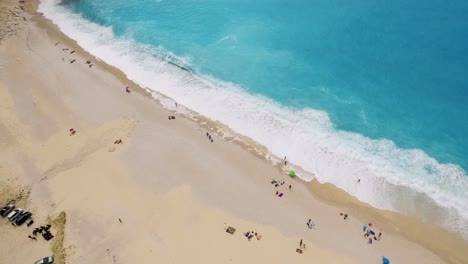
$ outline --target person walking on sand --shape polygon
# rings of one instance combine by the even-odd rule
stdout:
[[[125,89],[127,93],[130,93],[131,92],[129,86],[126,86]]]
[[[303,244],[303,240],[301,238],[300,242],[300,246],[301,248]]]

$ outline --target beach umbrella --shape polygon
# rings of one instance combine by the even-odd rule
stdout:
[[[295,177],[296,175],[295,171],[294,170],[290,170],[289,172],[289,176],[291,177]]]
[[[390,262],[388,258],[384,257],[383,256],[382,262],[383,260],[383,264],[390,264]]]

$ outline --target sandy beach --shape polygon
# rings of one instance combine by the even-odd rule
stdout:
[[[274,166],[244,146],[221,139],[214,131],[216,125],[200,117],[197,122],[176,113],[185,106],[178,105],[172,110],[165,109],[142,88],[126,78],[123,73],[88,54],[36,11],[35,1],[20,8],[18,1],[1,1],[2,19],[12,22],[6,37],[0,42],[0,206],[15,199],[17,206],[32,212],[35,223],[31,226],[12,226],[6,218],[0,217],[0,263],[30,263],[53,254],[57,263],[355,263],[363,264],[382,263],[382,256],[388,257],[392,263],[468,263],[468,243],[454,234],[396,213],[378,210],[360,202],[335,187],[314,182],[307,183],[285,174],[279,165]],[[46,241],[40,237],[35,241],[29,238],[33,229],[51,222],[54,239]],[[371,238],[372,244],[364,237],[363,226],[372,223],[372,230],[382,235],[379,241]],[[235,227],[235,234],[226,233],[227,227]],[[213,143],[205,136],[208,131],[212,135]],[[244,234],[253,231],[250,241]],[[306,226],[310,218],[314,228]],[[349,214],[345,221],[340,213]],[[125,91],[126,85],[130,87],[130,94]],[[71,127],[77,132],[71,136]],[[114,144],[119,138],[122,144]]]

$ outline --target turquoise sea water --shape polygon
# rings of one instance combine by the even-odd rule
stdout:
[[[361,199],[378,207],[410,214],[415,212],[420,195],[446,210],[438,224],[467,236],[468,186],[468,142],[465,138],[468,129],[468,2],[460,0],[447,1],[435,0],[420,1],[384,0],[345,1],[341,0],[294,0],[290,1],[168,0],[152,1],[108,0],[69,0],[43,4],[41,10],[81,45],[95,55],[122,69],[132,78],[153,90],[166,94],[201,113],[225,123],[269,148],[274,155],[291,157],[292,162],[315,174],[320,181],[332,183]],[[405,208],[398,204],[402,200],[384,201],[398,186],[408,188],[406,203],[413,203]],[[362,178],[366,190],[356,188],[356,178]],[[133,63],[148,72],[131,72]],[[187,76],[181,68],[189,69],[193,77]],[[207,87],[217,87],[205,94]],[[173,64],[181,67],[176,69],[169,69]]]

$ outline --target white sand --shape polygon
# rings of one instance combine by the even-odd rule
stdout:
[[[383,254],[396,263],[467,263],[467,243],[439,229],[425,235],[405,234],[405,224],[414,221],[399,215],[390,225],[383,220],[374,229],[384,233],[381,241],[368,246],[361,229],[364,221],[372,221],[379,211],[362,205],[350,207],[359,217],[352,215],[345,222],[339,215],[337,204],[349,205],[351,201],[334,188],[325,187],[329,195],[340,198],[329,201],[316,198],[308,184],[290,179],[265,161],[240,146],[214,138],[214,143],[208,142],[201,125],[180,116],[170,122],[166,117],[173,114],[164,109],[116,70],[92,58],[40,16],[34,15],[22,35],[6,41],[1,45],[0,114],[1,178],[10,177],[26,188],[31,188],[31,205],[40,219],[64,211],[67,215],[65,244],[68,263],[361,263],[379,263]],[[13,227],[0,218],[1,252],[10,252],[8,259],[0,258],[0,263],[29,263],[47,254],[45,242],[35,243],[27,238],[28,227]],[[281,199],[275,196],[276,189],[270,183],[272,178],[287,182],[278,189],[285,194]],[[242,234],[252,229],[262,235],[262,240],[248,241]],[[295,252],[301,238],[307,246],[302,255]],[[316,223],[316,229],[310,231],[305,224],[310,217]],[[238,228],[234,236],[225,232],[226,226]],[[128,95],[123,89],[129,83],[134,91]],[[433,244],[431,234],[444,234]],[[67,130],[72,127],[79,131],[71,137]],[[420,222],[416,228],[432,231]],[[84,62],[89,59],[95,65],[92,69]],[[118,138],[124,140],[122,145],[112,144]],[[70,65],[71,58],[78,60]],[[290,183],[293,190],[286,189]]]

